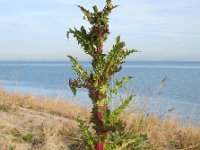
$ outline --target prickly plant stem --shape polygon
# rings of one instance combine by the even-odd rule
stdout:
[[[97,52],[99,57],[97,58],[100,58],[102,54],[102,44],[100,39],[102,35],[102,33],[101,29],[97,28],[97,32],[98,42]],[[97,123],[102,126],[103,126],[102,116],[102,112],[101,111],[106,109],[106,107],[104,106],[98,106],[97,109]],[[101,150],[105,149],[103,147],[104,144],[101,142],[102,143],[97,143],[96,148],[96,150]],[[101,78],[101,76],[98,80],[98,86],[100,86],[102,81]],[[99,93],[100,94],[101,94],[99,90],[98,94],[98,97],[100,97]],[[101,99],[98,99],[98,101],[101,101]]]

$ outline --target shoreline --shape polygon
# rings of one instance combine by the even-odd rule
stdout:
[[[187,114],[185,111],[178,107],[178,103],[175,104],[177,105],[169,105],[173,100],[167,100],[167,102],[163,101],[164,98],[160,97],[159,103],[158,105],[158,101],[155,97],[151,100],[148,100],[152,98],[151,97],[145,94],[143,97],[138,95],[138,97],[136,94],[136,98],[133,104],[132,104],[134,111],[138,111],[141,112],[143,108],[144,109],[146,114],[152,117],[155,116],[158,118],[164,118],[165,114],[168,118],[177,118],[175,119],[178,124],[182,126],[191,125],[191,126],[200,125],[200,118],[195,118],[199,116],[196,109],[200,108],[198,104],[198,107],[193,104],[189,104],[191,107],[191,111],[188,110]],[[1,88],[0,91],[5,91],[9,94],[14,94],[26,97],[33,96],[31,97],[36,97],[36,99],[46,100],[55,101],[60,100],[66,102],[64,101],[74,104],[79,105],[86,108],[90,109],[92,105],[91,106],[90,101],[87,92],[80,92],[80,90],[77,94],[77,97],[73,97],[73,96],[70,90],[71,95],[70,95],[64,90],[58,91],[60,90],[56,90],[56,92],[52,92],[55,90],[46,90],[42,88],[40,89],[36,88],[30,88],[30,90],[24,90],[19,87],[14,90],[8,90],[5,88]],[[119,102],[120,101],[115,101],[117,102],[112,104],[116,106]],[[154,106],[158,107],[156,111],[152,108],[156,107]],[[39,91],[44,94],[39,94],[38,91]],[[165,107],[168,103],[169,106]],[[85,101],[81,101],[82,98]],[[31,91],[35,91],[33,92],[31,94]],[[143,102],[143,99],[147,99],[145,100]],[[122,92],[121,95],[123,95]],[[148,103],[148,105],[145,104]]]
[[[42,99],[39,97],[29,95],[23,96],[23,95],[7,93],[6,91],[0,91],[0,149],[2,150],[12,148],[15,150],[28,150],[26,149],[50,150],[69,149],[70,144],[74,144],[70,139],[71,136],[79,138],[79,131],[76,122],[78,116],[84,119],[88,119],[90,116],[90,110],[80,105],[65,101],[52,99]],[[149,138],[148,143],[152,148],[157,149],[196,149],[200,148],[200,126],[188,126],[182,127],[174,120],[169,119],[164,122],[154,117],[145,117],[142,113],[137,114],[133,112],[128,113],[121,116],[124,121],[130,126],[133,122],[137,125],[137,130],[134,132],[142,132],[147,133]],[[140,126],[141,116],[143,119],[142,123]]]

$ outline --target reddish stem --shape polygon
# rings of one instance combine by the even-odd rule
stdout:
[[[99,106],[97,109],[97,119],[98,123],[103,124],[102,117],[102,112],[100,111],[105,110],[108,108],[105,106]]]
[[[99,97],[96,91],[90,87],[88,85],[84,84],[84,87],[88,89],[90,93],[91,92],[98,100]]]
[[[101,83],[101,78],[99,78],[98,80],[98,84],[100,87]]]
[[[101,44],[97,49],[98,54],[101,54],[102,53],[102,49]]]
[[[102,54],[102,44],[100,39],[102,35],[103,31],[100,29],[96,28],[96,26],[93,28],[97,31],[96,32],[98,39],[98,41],[97,54],[100,55]],[[105,106],[98,106],[97,109],[97,122],[102,125],[103,125],[102,116],[102,112],[100,111],[107,109],[107,107]],[[103,150],[103,143],[98,143],[96,146],[96,150]],[[98,85],[100,86],[102,81],[100,77],[98,80]],[[98,99],[99,97],[99,93],[97,93]]]
[[[96,146],[96,150],[103,150],[103,143],[98,143]]]

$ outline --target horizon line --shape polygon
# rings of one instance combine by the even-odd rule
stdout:
[[[124,62],[200,62],[200,60],[144,60],[140,59],[142,60],[127,60]],[[18,62],[70,62],[70,60],[0,60],[0,62],[6,62],[10,63],[8,62],[12,63],[13,61],[13,63]],[[77,60],[80,62],[90,62],[90,60]]]

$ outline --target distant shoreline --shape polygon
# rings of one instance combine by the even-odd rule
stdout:
[[[196,109],[193,113],[192,123],[199,122],[200,106],[199,98],[200,96],[199,89],[200,91],[200,62],[145,62],[127,61],[123,66],[123,71],[115,75],[115,79],[119,79],[123,76],[129,75],[134,77],[127,85],[131,93],[139,95],[139,97],[142,97],[141,101],[145,101],[149,94],[154,94],[152,100],[150,104],[154,105],[157,101],[157,97],[161,98],[160,99],[160,107],[157,113],[161,113],[167,110],[163,110],[167,104],[168,105],[177,108],[169,114],[177,114],[184,119],[190,116],[192,110],[195,105]],[[84,105],[90,106],[90,102],[88,96],[88,92],[81,89],[77,91],[77,96],[75,97],[73,96],[68,84],[69,79],[77,77],[76,73],[72,70],[72,64],[67,61],[47,61],[43,62],[35,61],[27,61],[25,62],[0,62],[0,87],[7,89],[9,91],[16,91],[20,93],[24,93],[33,94],[46,97],[63,98],[69,98],[73,101],[75,99],[79,102]],[[162,88],[161,94],[156,95],[156,91],[160,83],[164,76],[168,76],[164,86]],[[92,66],[87,62],[80,63],[84,69],[88,70]],[[152,107],[148,107],[148,112],[153,114]],[[120,92],[120,94],[124,94],[126,92],[123,88]]]
[[[67,63],[65,62],[69,63],[71,62],[67,59],[65,60],[30,60],[32,61],[28,60],[0,60],[0,63]],[[200,63],[200,60],[128,60],[125,62],[136,62],[138,63],[143,62],[143,63],[147,62],[151,62],[160,63],[158,62],[167,63]],[[81,60],[78,62],[88,63],[91,61]]]

